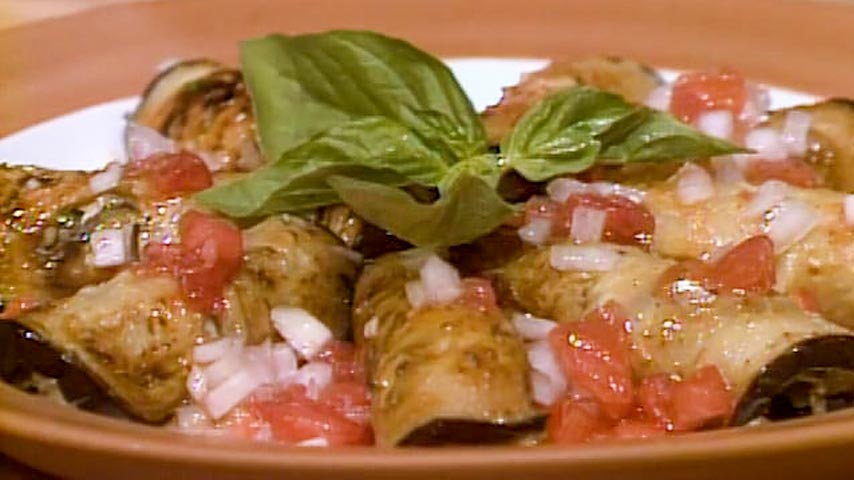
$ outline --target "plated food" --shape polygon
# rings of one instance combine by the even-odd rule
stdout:
[[[127,127],[128,160],[89,174],[7,166],[1,171],[4,241],[0,255],[5,380],[29,391],[96,411],[191,433],[302,446],[505,444],[529,445],[641,440],[699,430],[780,420],[849,407],[854,393],[854,341],[851,293],[854,224],[852,102],[840,99],[769,113],[764,89],[732,71],[686,73],[667,83],[653,69],[622,58],[556,61],[507,90],[502,101],[479,115],[442,62],[402,41],[369,32],[336,31],[296,36],[273,35],[244,42],[239,70],[206,60],[178,62],[153,80]]]

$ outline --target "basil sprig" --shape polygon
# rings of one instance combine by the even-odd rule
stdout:
[[[243,72],[252,97],[262,148],[270,163],[240,179],[199,193],[197,199],[208,207],[237,218],[311,209],[343,201],[368,221],[417,246],[438,248],[468,242],[498,227],[514,210],[496,192],[499,178],[512,168],[531,181],[542,181],[558,175],[581,172],[597,163],[617,164],[640,161],[660,161],[727,154],[742,151],[739,147],[703,134],[661,112],[627,102],[622,97],[587,87],[575,87],[550,95],[525,114],[497,154],[489,152],[483,126],[469,100],[448,68],[440,61],[405,42],[369,32],[337,31],[288,37],[278,34],[244,42],[241,52]],[[402,188],[416,185],[437,188],[440,198],[429,204],[419,202]]]

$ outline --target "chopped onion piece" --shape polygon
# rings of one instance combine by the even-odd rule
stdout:
[[[296,307],[279,306],[271,310],[271,316],[274,326],[281,336],[304,358],[309,359],[315,356],[328,341],[332,340],[333,336],[328,327],[315,317],[303,309]]]
[[[536,317],[529,314],[515,313],[512,318],[513,324],[518,334],[525,340],[542,340],[546,339],[549,333],[557,326],[556,322]]]
[[[195,150],[194,153],[203,161],[210,172],[217,172],[223,169],[228,164],[228,158],[219,153]]]
[[[188,391],[190,395],[195,401],[200,402],[205,398],[208,392],[208,387],[206,375],[203,372],[198,366],[193,366],[190,371],[187,378],[186,385]]]
[[[89,186],[91,191],[96,195],[110,190],[118,186],[122,176],[123,168],[121,164],[117,162],[111,162],[104,171],[102,171],[93,175],[89,178]]]
[[[229,350],[218,360],[203,368],[203,372],[206,378],[209,387],[216,387],[223,383],[231,376],[244,368],[244,359],[241,348],[234,348]]]
[[[533,218],[524,226],[518,229],[518,235],[524,242],[536,245],[541,245],[547,242],[551,235],[552,222],[548,219],[544,218]]]
[[[534,342],[527,346],[527,356],[528,362],[533,370],[547,377],[556,391],[562,393],[567,388],[567,383],[563,373],[558,363],[554,353],[547,341],[543,340]]]
[[[603,245],[562,245],[560,246],[552,246],[550,250],[550,263],[552,267],[558,270],[597,271],[608,271],[614,268],[620,259],[620,254],[610,247]]]
[[[730,157],[716,157],[711,160],[715,175],[716,182],[720,185],[733,185],[744,181],[744,177],[741,168],[736,160]]]
[[[809,205],[803,202],[795,200],[784,200],[773,209],[769,220],[762,230],[773,240],[776,253],[784,251],[790,246],[806,236],[817,224],[819,219],[818,212]]]
[[[379,320],[377,316],[373,316],[363,327],[363,336],[368,339],[373,338],[378,334],[378,324]]]
[[[850,226],[854,226],[854,195],[848,195],[845,196],[843,203],[843,208],[845,220],[846,224]]]
[[[328,447],[329,443],[327,439],[322,437],[316,437],[308,439],[299,442],[295,444],[295,446],[304,447]]]
[[[178,147],[174,141],[164,136],[155,130],[146,126],[138,124],[134,122],[129,122],[126,131],[130,160],[133,161],[139,161],[159,153],[175,153]]]
[[[237,347],[237,339],[229,338],[223,338],[214,341],[198,345],[193,350],[193,360],[197,363],[211,363],[221,358],[230,350]]]
[[[577,194],[588,193],[589,189],[587,184],[571,178],[558,178],[553,180],[547,184],[546,191],[549,197],[556,202],[563,203],[571,196]]]
[[[561,386],[557,384],[548,376],[538,371],[532,371],[530,374],[530,381],[533,400],[539,405],[550,406],[559,400],[563,395],[565,388],[561,388]]]
[[[180,407],[175,410],[175,425],[181,430],[187,432],[203,432],[213,428],[209,417],[201,408],[195,405],[188,405]]]
[[[419,280],[415,280],[405,283],[405,292],[410,305],[415,308],[420,308],[428,303],[427,295],[422,282]]]
[[[770,95],[766,87],[752,83],[747,83],[747,99],[740,115],[739,118],[745,125],[752,126],[758,124],[762,119],[765,114],[770,107]]]
[[[779,132],[770,128],[757,128],[748,133],[745,139],[745,146],[750,149],[755,150],[757,156],[764,160],[782,160],[788,158],[788,153],[787,148]]]
[[[797,110],[790,110],[786,115],[782,132],[782,139],[789,154],[798,157],[803,156],[807,150],[807,140],[809,131],[811,124],[811,116],[808,112]]]
[[[578,243],[594,243],[600,241],[603,233],[607,215],[607,213],[601,210],[583,206],[579,206],[573,210],[571,225],[570,236],[572,240]]]
[[[266,341],[260,345],[245,347],[243,351],[244,361],[244,368],[252,369],[257,376],[262,379],[264,384],[269,384],[274,383],[277,379],[277,369],[273,357],[272,349],[269,341]]]
[[[785,199],[789,191],[788,185],[784,182],[776,180],[768,180],[759,186],[755,195],[751,201],[747,206],[744,213],[749,219],[763,215]]]
[[[287,383],[291,377],[298,370],[298,364],[296,352],[288,345],[284,343],[277,343],[272,346],[272,357],[276,375],[276,381],[279,383]]]
[[[214,419],[220,419],[236,406],[249,396],[257,388],[264,384],[264,379],[257,376],[253,369],[245,369],[238,371],[215,388],[211,390],[204,400],[204,404],[209,415]]]
[[[304,385],[307,391],[307,396],[312,399],[317,399],[320,392],[328,386],[332,381],[333,370],[331,365],[325,362],[313,361],[302,366],[296,373],[291,376],[290,381],[292,383]]]
[[[670,106],[672,93],[672,84],[665,84],[659,86],[652,90],[644,102],[647,107],[662,111],[668,111]]]
[[[728,140],[732,138],[734,127],[734,121],[733,114],[727,110],[715,110],[702,113],[696,120],[696,125],[699,130],[707,135],[716,137]]]
[[[459,297],[462,293],[462,286],[459,273],[452,265],[446,262],[436,255],[431,255],[421,268],[420,273],[421,280],[428,298],[432,303],[441,304],[449,303]]]
[[[677,193],[680,203],[687,205],[695,204],[710,199],[715,193],[715,188],[711,177],[705,169],[694,164],[688,163],[683,166],[678,173],[677,186]]]
[[[89,243],[91,251],[91,264],[99,268],[120,266],[131,261],[132,257],[131,247],[133,239],[133,225],[128,225],[120,229],[108,229],[95,231],[90,234]]]

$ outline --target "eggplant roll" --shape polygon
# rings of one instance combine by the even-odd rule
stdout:
[[[374,434],[378,446],[438,444],[497,443],[514,441],[541,427],[542,415],[533,406],[528,384],[528,366],[524,346],[506,317],[499,311],[485,311],[459,303],[413,310],[405,294],[405,283],[418,277],[419,255],[411,252],[384,256],[365,269],[357,284],[353,319],[356,344],[364,351],[372,390]],[[375,335],[366,338],[364,331],[368,322],[376,322]]]
[[[186,396],[185,384],[192,348],[203,336],[205,319],[202,315],[191,311],[183,302],[178,282],[170,277],[136,274],[128,269],[103,284],[87,287],[48,308],[20,317],[17,322],[36,333],[55,349],[70,357],[84,369],[134,416],[149,422],[159,422],[167,419]]]
[[[675,262],[629,247],[615,247],[621,257],[615,268],[606,272],[561,271],[550,267],[550,248],[532,249],[492,273],[501,296],[515,308],[543,317],[565,322],[580,319],[585,312],[610,301],[615,301],[625,308],[632,320],[631,331],[634,344],[633,369],[642,376],[662,373],[685,376],[706,365],[716,365],[728,381],[739,402],[734,423],[743,423],[757,417],[769,415],[772,400],[786,398],[797,404],[805,379],[816,378],[809,393],[814,397],[827,391],[823,386],[825,378],[844,378],[847,383],[834,390],[833,396],[854,396],[854,384],[850,378],[854,370],[854,355],[844,353],[854,348],[854,337],[849,331],[814,314],[807,314],[788,298],[779,296],[753,298],[733,297],[672,299],[658,294],[660,275]]]
[[[644,203],[656,217],[656,228],[651,249],[663,256],[678,258],[701,258],[729,245],[734,245],[750,236],[767,232],[774,238],[778,264],[775,290],[795,294],[806,291],[817,301],[820,311],[825,318],[848,328],[854,327],[854,230],[844,222],[844,194],[824,189],[803,189],[785,186],[785,198],[776,206],[769,206],[767,210],[750,213],[756,195],[739,186],[720,190],[711,199],[692,205],[685,205],[679,202],[676,188],[671,181],[659,184],[647,190]],[[793,231],[787,232],[785,222],[774,224],[777,218],[790,214],[805,215],[804,223],[799,223]]]
[[[243,266],[227,290],[225,297],[230,307],[225,314],[221,325],[223,334],[241,336],[250,344],[257,344],[274,333],[270,323],[270,309],[279,306],[293,306],[302,308],[326,324],[337,338],[342,339],[349,333],[350,311],[353,284],[361,262],[358,254],[349,250],[329,232],[298,217],[284,215],[270,218],[243,232],[245,254]]]

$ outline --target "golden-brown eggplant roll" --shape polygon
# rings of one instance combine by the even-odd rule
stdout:
[[[128,270],[101,284],[88,287],[46,309],[20,317],[17,322],[34,331],[55,349],[70,357],[83,368],[133,415],[145,421],[158,422],[167,419],[186,396],[185,384],[192,349],[203,334],[204,316],[189,310],[183,302],[178,282],[170,277],[137,274]]]
[[[541,427],[542,415],[534,408],[529,390],[528,367],[524,346],[506,317],[498,309],[483,311],[460,303],[412,310],[405,292],[405,283],[418,277],[419,255],[409,252],[384,256],[365,269],[357,284],[353,319],[356,344],[364,350],[372,389],[374,433],[378,446],[412,445],[501,443],[514,441]],[[364,335],[365,324],[376,321],[376,334],[368,338]]]
[[[344,339],[349,331],[352,290],[361,261],[358,254],[349,250],[330,233],[304,220],[293,216],[284,215],[272,217],[243,232],[245,254],[242,268],[226,291],[226,299],[229,307],[221,323],[223,334],[243,336],[251,345],[259,343],[273,334],[269,310],[280,305],[299,307],[309,312],[328,326],[336,338]]]
[[[843,210],[844,194],[829,190],[786,187],[786,202],[794,202],[809,209],[816,223],[808,232],[800,227],[791,245],[777,245],[778,277],[775,290],[794,294],[807,293],[817,301],[820,311],[825,318],[848,328],[854,328],[854,229],[846,224]],[[746,215],[755,195],[741,188],[720,189],[712,198],[694,205],[680,204],[673,180],[648,188],[644,203],[656,217],[656,229],[652,246],[652,250],[666,257],[683,258],[698,258],[716,251],[719,247],[734,245],[748,237],[763,232],[776,217],[776,210],[772,208],[767,214]]]
[[[550,266],[550,248],[532,249],[492,273],[501,296],[518,308],[538,316],[566,322],[580,319],[585,312],[610,301],[615,301],[624,307],[632,318],[633,368],[637,374],[643,376],[661,373],[685,376],[706,365],[717,365],[728,381],[739,403],[733,423],[740,424],[761,416],[784,416],[781,405],[795,404],[801,409],[805,388],[815,401],[815,411],[821,411],[820,400],[830,403],[842,397],[849,406],[854,394],[854,338],[848,330],[827,321],[815,314],[807,314],[788,298],[777,296],[755,298],[725,297],[703,300],[699,298],[677,301],[657,295],[660,275],[675,262],[629,247],[616,247],[621,257],[614,270],[603,272],[559,271]]]

